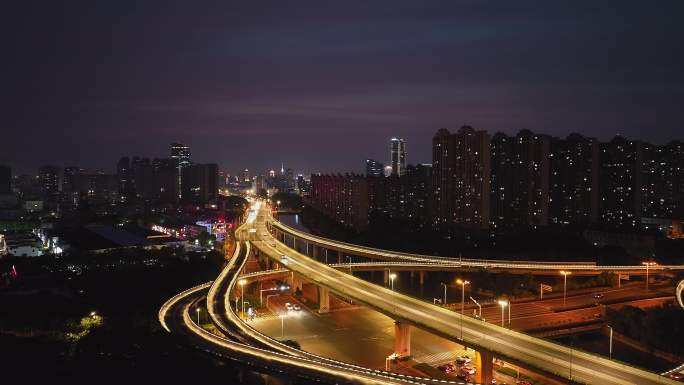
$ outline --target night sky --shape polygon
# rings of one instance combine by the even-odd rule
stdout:
[[[16,172],[35,172],[39,164],[75,165],[112,171],[120,155],[168,156],[169,142],[180,141],[190,144],[195,162],[215,162],[231,172],[246,167],[260,171],[280,165],[281,160],[298,172],[361,171],[366,157],[388,162],[390,137],[399,135],[407,140],[408,163],[430,162],[430,138],[439,127],[456,129],[463,124],[513,134],[522,128],[563,137],[574,131],[604,139],[620,134],[659,143],[684,137],[684,2],[680,0],[651,2],[605,1],[343,1],[185,1],[48,1],[17,1],[2,8],[3,71],[0,75],[0,163],[10,164]]]

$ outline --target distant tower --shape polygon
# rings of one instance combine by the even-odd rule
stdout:
[[[182,169],[191,165],[190,157],[191,155],[189,147],[183,144],[179,143],[172,143],[171,148],[171,158],[175,160],[178,168],[178,186],[179,198],[181,198],[182,192],[181,194],[182,188],[181,189],[182,180]]]
[[[405,141],[400,138],[391,138],[391,162],[392,174],[400,176],[404,175],[406,167],[406,152]]]
[[[383,164],[379,162],[372,159],[366,159],[366,176],[375,177],[379,177],[383,176],[384,166]]]

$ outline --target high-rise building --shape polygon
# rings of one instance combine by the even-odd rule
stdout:
[[[391,160],[392,174],[395,175],[400,176],[404,175],[406,166],[406,148],[405,141],[400,138],[391,138]]]
[[[76,207],[78,206],[80,198],[80,193],[87,190],[87,179],[85,176],[85,170],[79,167],[73,166],[65,167],[62,183],[62,192],[63,202],[68,205]]]
[[[12,191],[11,185],[12,180],[11,169],[9,166],[0,165],[0,194],[10,194]]]
[[[673,141],[663,146],[647,144],[643,145],[643,156],[641,169],[643,182],[642,193],[642,217],[668,219],[684,219],[684,144],[680,141]]]
[[[416,225],[421,226],[427,223],[430,203],[432,183],[431,176],[431,165],[408,165],[405,174],[401,177],[394,175],[388,177],[378,176],[366,176],[368,186],[369,202],[369,214],[379,215],[391,218],[403,219],[413,221]]]
[[[171,148],[171,158],[175,160],[177,165],[178,173],[178,186],[179,198],[181,197],[180,193],[182,189],[182,169],[191,165],[191,159],[190,161],[191,154],[189,146],[179,143],[172,143]]]
[[[491,222],[496,227],[509,226],[513,227],[522,226],[544,226],[548,225],[549,201],[549,180],[550,148],[551,138],[546,135],[535,134],[528,130],[522,130],[514,138],[501,133],[494,134],[491,141]]]
[[[217,201],[218,195],[218,164],[193,164],[182,169],[183,174],[182,197],[183,201],[202,205]]]
[[[155,158],[152,162],[153,181],[152,198],[159,202],[166,203],[173,203],[177,201],[179,196],[178,183],[178,169],[175,158]]]
[[[121,157],[117,164],[117,174],[119,193],[123,200],[129,199],[134,196],[134,192],[133,179],[130,160],[128,157]]]
[[[552,139],[550,159],[550,223],[566,225],[572,224],[584,226],[594,224],[598,221],[599,205],[599,160],[600,144],[595,138],[585,137],[574,132],[564,139],[556,138]]]
[[[41,188],[41,191],[44,197],[49,200],[56,200],[59,193],[60,175],[61,171],[59,167],[47,165],[39,168],[39,176]]]
[[[375,160],[371,159],[366,159],[365,164],[366,162],[366,176],[371,177],[379,177],[383,176],[384,169],[384,165],[381,163]]]
[[[433,190],[435,205],[434,222],[437,227],[449,231],[455,226],[459,227],[477,229],[485,229],[489,227],[490,207],[490,138],[486,131],[477,131],[468,126],[464,126],[452,135],[447,129],[440,129],[433,139]]]
[[[368,191],[368,185],[366,179],[362,176],[351,174],[344,175],[311,175],[311,190],[310,204],[315,208],[334,220],[346,226],[358,229],[362,229],[368,226],[368,212],[369,208]]]
[[[600,157],[600,212],[601,222],[608,228],[638,228],[642,212],[641,208],[642,202],[642,174],[641,170],[643,159],[643,142],[633,141],[617,136],[609,142],[601,144]]]

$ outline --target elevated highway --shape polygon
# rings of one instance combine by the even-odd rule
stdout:
[[[610,272],[628,275],[641,275],[684,271],[684,265],[640,265],[632,266],[610,265],[598,265],[593,262],[549,262],[485,259],[451,258],[386,250],[351,244],[313,235],[293,228],[273,219],[270,212],[266,212],[266,229],[271,233],[282,243],[289,244],[294,249],[303,248],[304,254],[316,256],[329,250],[339,254],[330,258],[338,257],[338,263],[344,262],[342,255],[351,255],[376,260],[400,263],[423,263],[425,269],[431,269],[437,267],[452,269],[486,269],[496,272],[506,271],[510,273],[555,274],[560,270],[572,271],[573,275],[597,275],[603,272]],[[259,236],[264,236],[263,231]]]
[[[254,366],[276,374],[314,382],[336,384],[342,383],[355,384],[395,384],[399,385],[414,384],[434,385],[438,384],[465,385],[460,381],[446,381],[405,375],[367,368],[322,357],[293,348],[262,334],[246,325],[230,307],[229,296],[239,276],[250,250],[249,242],[240,241],[233,255],[215,281],[202,284],[182,292],[168,300],[161,308],[158,315],[160,324],[167,331],[184,337],[194,346],[215,356]],[[225,337],[218,336],[207,331],[192,321],[191,310],[201,305],[205,297],[208,311],[213,322]]]
[[[673,381],[653,373],[560,345],[467,317],[425,302],[367,282],[312,259],[277,241],[267,230],[267,222],[271,218],[263,207],[250,227],[255,230],[250,233],[252,244],[263,253],[313,283],[342,297],[354,300],[378,311],[396,320],[398,333],[406,338],[408,325],[416,326],[430,332],[473,348],[483,355],[482,360],[491,362],[493,356],[564,379],[580,383],[608,385],[645,384],[677,384]],[[385,254],[382,258],[392,258],[393,252],[361,249],[356,251],[366,256]],[[433,257],[421,256],[421,262],[434,261]],[[574,267],[581,269],[594,269],[595,267],[585,265]],[[556,265],[547,268],[557,270]],[[283,229],[275,222],[273,226]]]

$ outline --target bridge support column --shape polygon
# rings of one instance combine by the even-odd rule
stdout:
[[[337,250],[336,252],[337,254],[337,258],[338,262],[336,263],[341,264],[342,262],[342,255],[341,251]]]
[[[310,247],[312,248],[312,256],[314,260],[318,261],[319,259],[320,249],[319,247],[315,245],[311,245]]]
[[[291,272],[289,281],[292,293],[298,289],[301,290],[303,289],[303,279],[295,273]]]
[[[318,312],[322,314],[323,313],[328,313],[330,310],[330,298],[329,289],[324,287],[318,286],[318,297],[319,307]]]
[[[411,355],[411,326],[405,322],[395,321],[395,354],[400,357],[409,356]]]
[[[426,271],[420,271],[419,274],[419,282],[421,287],[423,286],[425,281]]]
[[[386,287],[388,287],[389,283],[389,271],[390,270],[387,269],[383,270],[383,285]]]
[[[493,354],[490,352],[484,352],[476,351],[475,361],[476,371],[475,377],[475,382],[481,384],[491,384],[493,377]]]

